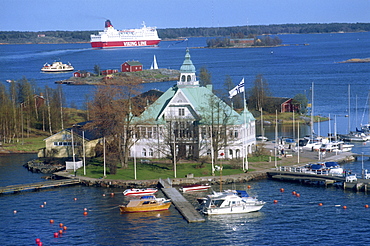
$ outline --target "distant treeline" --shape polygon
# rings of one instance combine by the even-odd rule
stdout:
[[[228,27],[218,27],[176,28],[158,29],[159,36],[163,39],[170,39],[182,37],[227,37],[240,32],[246,36],[251,35],[275,34],[292,33],[304,34],[313,33],[325,33],[348,32],[363,32],[370,31],[370,23],[335,23],[325,24],[314,23],[310,24],[285,24],[263,25],[240,26]],[[34,32],[2,31],[0,31],[0,43],[11,43],[15,44],[26,43],[66,43],[89,42],[91,34],[95,34],[99,31],[56,31]]]

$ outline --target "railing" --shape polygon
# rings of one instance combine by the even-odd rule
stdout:
[[[310,170],[304,167],[286,167],[282,166],[284,167],[278,167],[277,170],[278,171],[292,172],[299,173],[303,173],[319,175],[336,176],[343,176],[343,174],[334,173],[330,173],[329,174],[330,170]]]

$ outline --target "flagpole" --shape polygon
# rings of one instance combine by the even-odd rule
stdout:
[[[244,121],[245,128],[244,131],[244,139],[243,144],[245,151],[245,161],[243,169],[244,171],[248,171],[249,168],[247,156],[248,155],[247,146],[245,142],[247,137],[247,132],[246,115],[246,104],[245,89],[243,88],[243,96],[244,112],[243,111]],[[244,88],[244,76],[243,78],[243,86]]]

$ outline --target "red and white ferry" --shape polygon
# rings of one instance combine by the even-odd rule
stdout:
[[[150,195],[156,193],[158,190],[155,188],[149,188],[137,189],[133,188],[131,189],[127,189],[122,193],[126,196],[135,196],[146,195]]]
[[[184,186],[183,187],[179,189],[183,192],[197,191],[201,191],[209,189],[211,186],[207,184],[203,185],[199,184],[194,184],[190,185]]]
[[[117,30],[112,25],[110,20],[105,20],[105,28],[103,32],[99,32],[99,34],[95,35],[91,35],[91,46],[94,48],[101,48],[124,47],[149,46],[153,46],[157,45],[162,40],[158,36],[157,32],[156,27],[147,27],[143,21],[143,27],[139,29],[135,29]]]

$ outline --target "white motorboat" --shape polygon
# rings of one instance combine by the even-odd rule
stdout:
[[[139,189],[134,188],[130,189],[126,189],[123,193],[123,195],[128,196],[133,196],[150,195],[156,193],[158,190],[155,188],[145,188]]]
[[[183,186],[183,187],[179,189],[183,192],[197,191],[201,191],[208,190],[211,186],[207,184],[204,185],[200,184],[195,184],[191,185]]]
[[[201,212],[207,215],[230,214],[257,212],[264,206],[265,202],[259,200],[248,196],[243,196],[237,191],[226,191],[224,192],[214,192],[213,194],[206,197],[201,205]]]

